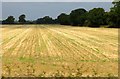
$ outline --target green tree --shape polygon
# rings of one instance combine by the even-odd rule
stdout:
[[[88,15],[87,19],[88,17],[88,25],[91,27],[100,27],[100,25],[104,25],[105,21],[105,12],[103,8],[93,8],[93,9],[89,11]]]
[[[104,17],[104,25],[108,25],[109,23],[109,12],[105,12],[103,19]]]
[[[112,7],[109,13],[109,23],[110,27],[119,28],[120,26],[120,1],[118,2],[113,2],[114,7]]]
[[[47,16],[45,16],[44,18],[43,16],[43,20],[45,24],[52,24],[53,23],[53,19],[51,17]]]
[[[5,24],[13,24],[15,19],[13,16],[8,16],[8,18],[1,23]]]
[[[86,12],[88,12],[84,9],[80,8],[81,9],[77,9],[72,11],[71,10],[70,17],[71,24],[76,26],[77,25],[83,25],[86,19]]]
[[[48,16],[44,16],[46,17],[40,18],[36,20],[37,24],[54,24],[54,20],[50,17]]]
[[[21,23],[25,23],[26,22],[25,18],[26,18],[25,14],[23,14],[19,16],[19,22]]]
[[[70,20],[69,15],[65,14],[66,13],[61,13],[57,18],[59,23],[62,25],[70,25]]]

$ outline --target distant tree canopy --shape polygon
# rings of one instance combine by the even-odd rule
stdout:
[[[115,28],[120,27],[120,1],[118,2],[113,2],[114,7],[112,7],[109,13],[109,23],[110,27],[114,27]]]
[[[38,18],[37,20],[31,21],[25,20],[26,16],[27,15],[23,14],[19,16],[19,20],[17,21],[13,21],[16,19],[12,16],[8,16],[8,18],[7,19],[2,21],[3,24],[58,24],[65,25],[80,26],[96,27],[100,27],[102,25],[107,25],[109,27],[115,28],[119,28],[120,26],[120,1],[116,2],[113,2],[113,6],[114,5],[110,10],[109,12],[104,12],[106,11],[102,8],[94,8],[88,11],[83,8],[76,9],[71,11],[70,14],[62,13],[58,16],[57,17],[56,19],[51,18],[53,17],[47,16],[46,16],[42,18]]]
[[[2,23],[11,24],[13,24],[15,19],[13,16],[8,16],[8,17],[5,21],[4,19]]]
[[[61,25],[70,25],[70,16],[64,13],[61,14],[57,17],[58,21]]]
[[[72,25],[74,26],[75,24],[75,26],[78,25],[83,25],[86,19],[86,15],[85,14],[87,11],[86,10],[81,8],[82,9],[78,9],[71,11],[70,16],[70,20]]]
[[[99,27],[100,25],[104,25],[105,23],[105,12],[103,8],[95,8],[93,9],[88,12],[87,18],[88,22],[87,20],[89,26],[92,27]]]
[[[24,23],[26,22],[25,18],[26,18],[25,14],[23,14],[19,16],[19,18],[18,22],[23,24]]]
[[[51,17],[47,16],[45,16],[45,17],[37,19],[36,22],[38,24],[54,24],[55,23],[53,19]]]

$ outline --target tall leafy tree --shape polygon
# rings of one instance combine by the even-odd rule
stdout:
[[[103,16],[105,16],[105,12],[103,8],[93,8],[93,9],[89,11],[88,16],[88,25],[92,27],[99,27],[100,25],[104,25],[105,21],[105,17]]]
[[[59,23],[62,25],[70,25],[70,20],[69,15],[65,14],[66,13],[61,13],[57,18]]]
[[[25,14],[23,14],[19,16],[19,20],[17,20],[21,23],[25,23],[26,22],[25,18],[26,18]]]
[[[85,9],[81,8],[79,9],[78,9],[71,11],[70,16],[70,18],[71,24],[76,26],[77,25],[83,25],[85,21],[86,17],[85,19],[86,15],[85,13],[87,12]]]
[[[8,16],[8,18],[1,23],[5,24],[3,23],[8,24],[13,24],[15,19],[13,16]]]
[[[109,23],[110,27],[119,28],[120,26],[120,1],[116,2],[113,2],[114,7],[112,7],[109,13]]]

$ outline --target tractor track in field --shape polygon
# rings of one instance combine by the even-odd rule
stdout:
[[[67,37],[69,39],[73,38],[75,41],[76,42],[80,44],[81,41],[78,41],[74,39],[76,37],[73,36],[72,38],[69,34],[69,37],[66,33],[65,35],[64,32],[59,32],[57,29],[57,31],[52,29],[52,31],[54,31],[58,33],[59,34],[64,35],[63,39],[64,38]],[[94,56],[95,56],[99,58],[99,57],[98,53],[97,55],[94,53],[93,53],[89,52],[89,55],[91,53],[93,57]],[[88,46],[85,46],[81,48],[85,50],[87,51],[87,48],[90,49]],[[83,54],[87,52],[81,52]],[[70,41],[69,40],[69,42],[70,42]],[[71,46],[72,46],[72,45],[71,44]],[[94,50],[93,49],[93,51],[94,51]],[[95,52],[96,52],[96,51],[95,50]],[[84,54],[84,56],[85,56],[85,55]],[[104,56],[104,55],[103,54],[103,56]],[[87,56],[86,57],[87,59]],[[100,57],[101,57],[101,56],[100,55]],[[106,57],[106,56],[105,55],[105,57]],[[88,58],[88,60],[89,60],[89,59]],[[98,58],[98,60],[99,60],[99,59]]]
[[[104,44],[101,44],[102,41],[99,41],[98,43],[94,42],[94,40],[91,40],[91,39],[85,40],[83,38],[85,38],[86,39],[87,37],[81,36],[81,35],[77,36],[78,34],[72,33],[70,34],[70,32],[69,33],[64,33],[64,31],[59,31],[60,29],[57,29],[57,31],[56,30],[52,30],[55,31],[60,34],[65,36],[71,39],[72,38],[73,39],[74,38],[74,41],[76,39],[76,41],[79,43],[81,42],[84,43],[84,45],[85,47],[84,48],[87,48],[89,50],[90,49],[92,50],[92,52],[95,52],[95,53],[98,52],[97,55],[98,55],[98,53],[100,54],[109,60],[110,58],[108,58],[109,55],[106,52],[104,53],[103,50],[105,50],[105,49],[101,49],[100,46],[102,47],[102,46],[104,46]],[[91,48],[92,44],[95,46]],[[73,35],[73,37],[70,37],[70,35]],[[67,32],[67,30],[65,30],[65,32]],[[106,42],[107,44],[109,44],[109,42],[108,43]],[[87,36],[90,36],[90,35],[87,35]],[[108,53],[111,51],[108,51]],[[118,46],[117,44],[116,46]],[[98,49],[100,49],[99,51]],[[110,48],[109,50],[111,50]],[[106,54],[107,54],[107,57]],[[98,56],[101,57],[101,56]],[[83,34],[83,35],[85,35]],[[90,40],[88,41],[88,40]],[[74,34],[75,34],[75,35]],[[82,37],[82,38],[81,38]],[[102,39],[102,38],[101,38]],[[104,40],[103,40],[104,41]],[[93,42],[92,42],[93,41]],[[86,43],[86,44],[85,44]],[[88,44],[87,43],[88,43]],[[96,43],[96,44],[95,43]],[[87,45],[86,44],[87,44]],[[95,45],[94,44],[95,44]],[[109,45],[110,46],[110,45]],[[89,47],[90,46],[90,47]],[[97,47],[97,48],[96,48]],[[116,50],[117,51],[117,50]]]

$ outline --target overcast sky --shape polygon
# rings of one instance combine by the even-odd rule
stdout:
[[[47,16],[47,15],[52,17],[55,18],[61,13],[65,13],[69,14],[71,11],[72,10],[79,8],[86,8],[84,9],[89,10],[95,7],[97,8],[100,7],[104,8],[106,11],[110,11],[108,10],[112,7],[112,3],[110,2],[2,2],[2,19],[5,19],[10,15],[14,16],[17,20],[19,16],[19,15],[24,14],[26,15],[26,19],[31,20],[35,20],[40,17]],[[8,1],[10,0],[5,0]]]
[[[112,2],[114,0],[0,0],[0,1],[5,2]]]

